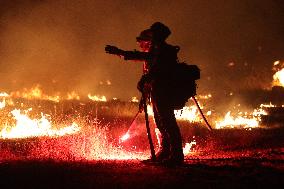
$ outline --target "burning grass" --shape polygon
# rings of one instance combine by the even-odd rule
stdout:
[[[50,159],[57,160],[102,160],[141,159],[145,159],[150,156],[143,114],[140,114],[130,127],[130,123],[137,110],[137,102],[132,102],[110,101],[105,102],[76,100],[65,100],[58,102],[47,100],[16,98],[4,98],[13,103],[7,104],[0,111],[1,117],[0,122],[2,126],[2,135],[0,145],[0,161],[15,160],[46,160]],[[212,132],[208,131],[202,120],[194,110],[195,109],[188,107],[176,113],[181,130],[184,143],[184,152],[187,158],[222,158],[235,156],[240,157],[246,157],[258,151],[267,153],[273,149],[283,154],[283,127],[272,128],[259,127],[244,129],[246,127],[241,127],[216,129]],[[67,132],[60,135],[52,134],[40,135],[31,133],[36,131],[29,126],[35,124],[44,123],[43,118],[47,119],[48,123],[44,130],[54,131],[61,133],[62,130],[67,128],[74,123],[72,132]],[[4,137],[3,132],[7,134],[18,122],[12,112],[19,116],[26,116],[27,121],[22,123],[23,126],[27,123],[27,127],[22,127],[20,131],[23,137]],[[157,150],[158,148],[158,141],[155,135],[155,125],[151,116],[150,123],[152,136]],[[130,132],[130,138],[122,142],[121,137]],[[214,118],[214,115],[208,115],[209,119]],[[29,132],[30,136],[23,134]],[[9,130],[6,125],[10,126]],[[183,115],[190,115],[189,117]]]

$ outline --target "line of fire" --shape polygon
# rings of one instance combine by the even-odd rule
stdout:
[[[20,91],[7,92],[3,91],[0,94],[0,112],[1,116],[0,123],[0,161],[15,160],[44,160],[49,159],[69,161],[80,160],[142,160],[148,158],[150,154],[145,126],[145,121],[143,115],[138,115],[135,120],[131,121],[137,111],[139,97],[133,97],[127,101],[121,101],[117,98],[107,99],[105,95],[88,94],[81,96],[74,91],[66,93],[45,94],[40,85],[36,85],[30,89],[26,88]],[[272,65],[273,75],[270,88],[262,90],[259,99],[255,99],[257,103],[254,108],[247,108],[239,104],[235,104],[232,109],[226,112],[218,112],[212,103],[216,97],[211,94],[198,94],[196,98],[213,129],[212,132],[208,130],[202,117],[193,101],[189,100],[183,109],[175,110],[175,116],[180,126],[183,139],[183,151],[185,159],[198,159],[240,157],[249,157],[258,152],[263,152],[263,156],[270,156],[271,151],[284,149],[278,143],[283,131],[284,100],[283,96],[284,90],[284,61],[275,61]],[[148,104],[148,111],[155,150],[159,148],[159,131],[155,127],[152,108]],[[111,85],[111,81],[107,81],[107,85]]]

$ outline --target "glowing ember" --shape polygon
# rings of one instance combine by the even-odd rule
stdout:
[[[97,101],[106,102],[107,100],[105,96],[100,96],[102,97],[98,96],[95,95],[93,97],[91,94],[88,94],[88,98],[92,100],[93,101]]]
[[[51,122],[47,119],[48,115],[46,115],[42,114],[40,119],[31,119],[26,115],[21,113],[21,111],[17,109],[13,110],[11,113],[16,121],[16,125],[14,126],[5,126],[0,133],[1,138],[26,138],[30,137],[47,136],[61,136],[70,134],[74,134],[80,130],[80,127],[75,123],[69,126],[59,129],[52,129],[52,127]]]
[[[277,107],[270,102],[270,104],[261,104],[260,107],[262,108],[263,107],[268,108],[273,107]]]
[[[198,99],[208,99],[212,97],[212,95],[210,94],[206,95],[198,95]]]

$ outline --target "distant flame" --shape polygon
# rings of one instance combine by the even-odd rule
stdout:
[[[260,108],[256,109],[251,113],[250,114],[246,113],[239,112],[239,115],[235,118],[232,116],[230,111],[226,113],[226,114],[223,120],[221,121],[216,121],[216,125],[215,127],[216,129],[229,128],[235,128],[239,127],[246,128],[254,128],[259,127],[259,123],[261,120],[261,115],[267,115],[267,112],[261,108],[265,105],[260,105]],[[245,115],[242,115],[243,114]]]
[[[276,72],[273,76],[273,85],[276,86],[280,86],[284,87],[284,68]]]
[[[93,101],[97,101],[106,102],[107,100],[105,96],[95,96],[97,95],[92,96],[91,94],[88,94],[88,98],[92,100]]]
[[[133,96],[135,97],[132,97],[131,102],[138,102],[140,101],[136,98],[138,97]]]
[[[29,90],[25,88],[24,88],[22,92],[20,91],[13,92],[9,95],[12,97],[20,98],[31,99],[37,99],[48,100],[56,102],[59,102],[60,98],[58,95],[52,96],[47,95],[42,92],[39,85],[36,85]]]
[[[284,87],[284,62],[280,62],[279,60],[274,62],[272,70],[275,71],[274,76],[273,74],[273,79],[272,86],[280,86]]]

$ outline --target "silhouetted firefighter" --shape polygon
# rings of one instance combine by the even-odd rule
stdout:
[[[184,160],[184,156],[182,146],[182,139],[179,127],[178,127],[174,113],[174,109],[181,109],[190,97],[196,95],[196,87],[195,80],[200,78],[198,66],[188,65],[184,63],[179,63],[177,55],[180,47],[167,44],[165,40],[171,33],[170,28],[159,22],[155,22],[150,28],[143,31],[140,34],[136,39],[143,51],[125,51],[113,46],[107,45],[105,49],[107,53],[123,56],[125,60],[139,60],[144,61],[143,68],[143,75],[138,83],[137,88],[143,95],[144,101],[151,101],[154,114],[155,123],[161,134],[160,148],[157,154],[148,161],[155,161],[170,164],[181,164]],[[142,104],[141,101],[139,109],[142,110]]]

